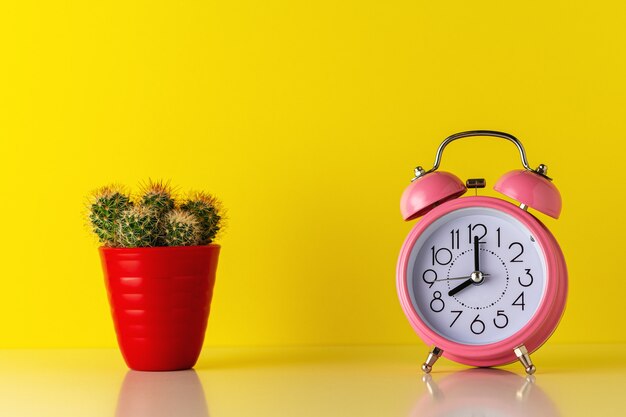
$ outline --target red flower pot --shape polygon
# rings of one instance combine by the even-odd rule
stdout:
[[[126,363],[131,369],[143,371],[163,371],[187,369],[194,366],[201,351],[207,324],[215,279],[220,246],[212,244],[205,246],[129,248],[115,248],[101,247],[100,252],[112,315],[119,345]]]

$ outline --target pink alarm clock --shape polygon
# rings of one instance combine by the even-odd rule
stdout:
[[[461,363],[474,366],[498,366],[520,360],[529,375],[536,371],[529,355],[539,348],[555,330],[565,309],[568,285],[566,264],[560,247],[551,233],[528,209],[534,209],[556,219],[560,216],[562,202],[559,192],[547,175],[547,167],[541,163],[535,170],[530,167],[523,146],[517,138],[504,132],[478,130],[458,133],[446,138],[438,148],[433,168],[427,171],[420,167],[415,168],[415,177],[401,196],[401,212],[405,220],[421,219],[410,232],[401,249],[397,266],[397,289],[401,305],[412,327],[421,338],[432,347],[422,368],[424,372],[430,372],[437,359],[442,356]],[[484,188],[485,179],[468,179],[465,184],[452,173],[438,171],[443,151],[454,140],[474,136],[490,136],[506,139],[516,144],[524,169],[511,171],[502,176],[493,187],[496,191],[516,201],[518,205],[496,198],[480,196],[460,197],[470,188]]]

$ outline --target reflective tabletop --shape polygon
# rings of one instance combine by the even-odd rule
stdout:
[[[526,376],[518,363],[495,369],[471,368],[455,364],[442,358],[429,376],[421,373],[420,366],[428,350],[426,346],[247,348],[206,348],[194,370],[174,372],[137,372],[126,369],[118,350],[0,350],[0,416],[116,416],[120,417],[201,416],[404,416],[585,416],[589,415],[624,416],[626,408],[626,345],[548,345],[532,356],[538,370],[534,376]]]

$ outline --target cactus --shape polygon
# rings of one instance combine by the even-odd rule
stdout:
[[[138,197],[134,198],[120,186],[108,186],[100,188],[92,194],[89,204],[89,218],[93,232],[97,235],[101,243],[107,246],[124,248],[158,246],[186,246],[210,244],[223,226],[224,218],[220,202],[210,194],[198,192],[192,194],[176,209],[176,201],[169,183],[149,180]]]
[[[192,214],[198,219],[200,227],[200,236],[199,245],[205,245],[211,243],[222,226],[222,221],[221,204],[214,196],[201,192],[195,192],[188,199],[181,204],[181,209]]]
[[[196,217],[190,213],[178,209],[170,212],[167,216],[163,226],[164,232],[164,241],[166,246],[190,246],[197,245],[200,240],[200,226]]]
[[[97,236],[102,244],[109,246],[115,246],[116,242],[117,228],[116,222],[124,211],[130,209],[133,205],[129,196],[122,187],[116,186],[105,186],[95,191],[92,195],[90,207],[89,218],[93,231]]]
[[[131,248],[132,247],[142,247],[157,246],[160,234],[160,224],[158,214],[152,209],[140,206],[135,206],[123,212],[118,220],[117,229],[116,244],[121,247]]]
[[[175,201],[172,195],[172,190],[168,183],[164,183],[161,181],[155,181],[149,180],[147,185],[143,186],[143,192],[139,203],[144,207],[154,210],[159,216],[163,216],[175,208]]]

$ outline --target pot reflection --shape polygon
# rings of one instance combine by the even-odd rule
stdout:
[[[126,375],[120,390],[116,412],[116,417],[159,417],[163,416],[208,417],[208,410],[202,385],[195,371],[190,370],[171,372],[145,372],[129,370]]]
[[[428,417],[432,416],[443,417],[461,416],[474,417],[520,417],[524,416],[543,417],[556,417],[560,416],[557,408],[548,396],[535,382],[535,376],[523,377],[514,373],[498,369],[478,368],[458,372],[435,381],[430,375],[426,375],[422,378],[427,391],[418,401],[412,411],[411,416]]]

